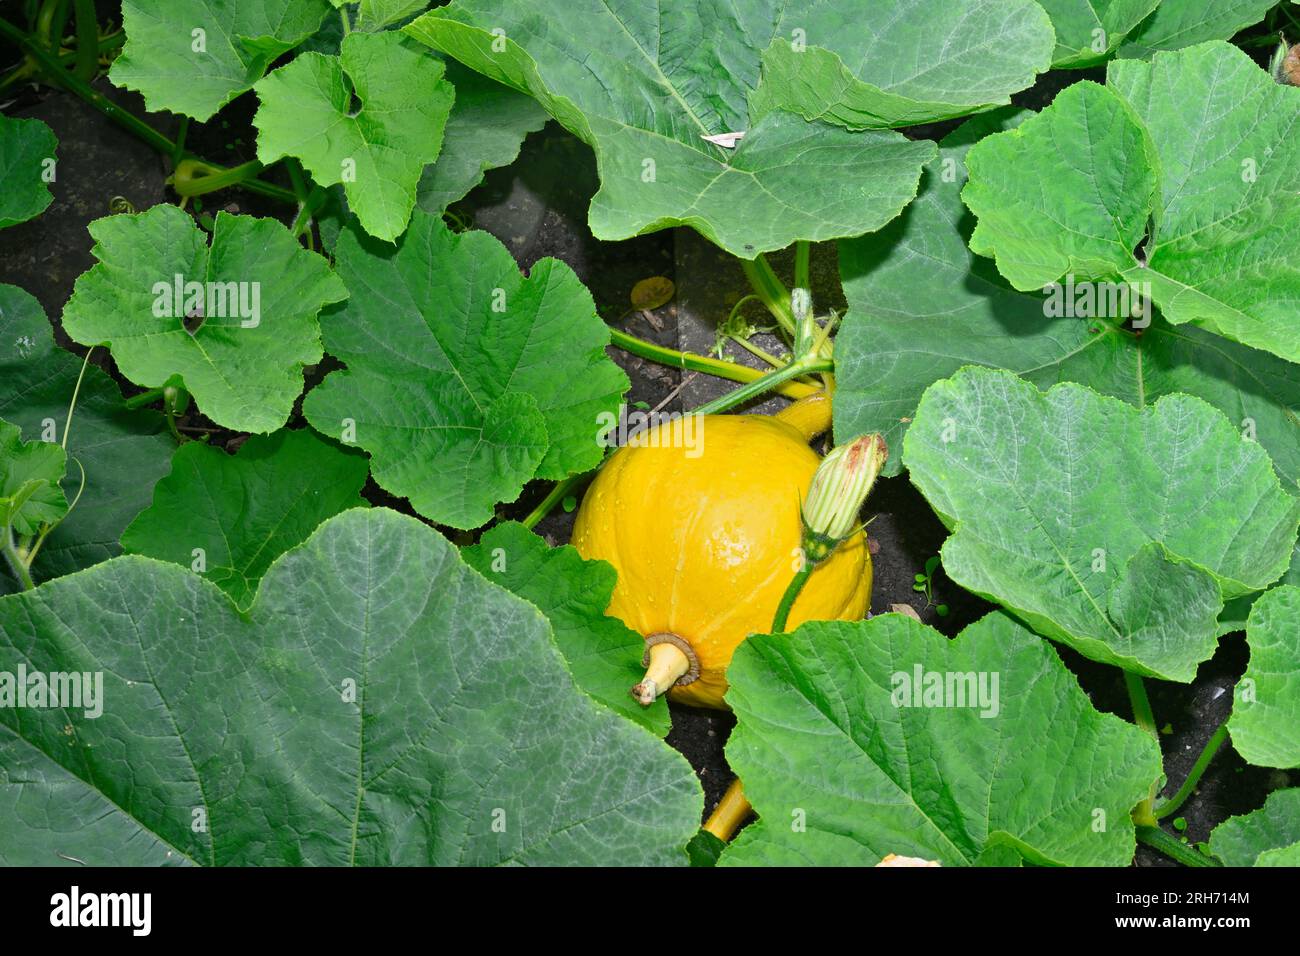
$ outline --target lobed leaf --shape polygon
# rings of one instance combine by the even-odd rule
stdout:
[[[760,817],[721,855],[723,865],[873,865],[888,853],[940,861],[945,866],[979,864],[1021,856],[1040,864],[1127,865],[1136,848],[1130,812],[1160,772],[1160,755],[1153,739],[1119,718],[1097,713],[1052,648],[1004,614],[991,613],[951,640],[906,616],[886,613],[864,622],[810,622],[791,635],[752,635],[737,651],[728,672],[728,700],[738,717],[726,754]],[[970,696],[923,695],[936,678],[939,686],[970,688]],[[1027,786],[1027,781],[1050,781],[1050,787]]]
[[[98,264],[78,278],[63,316],[64,329],[74,341],[87,345],[108,345],[123,376],[149,389],[178,383],[188,390],[209,419],[232,430],[266,433],[284,425],[303,386],[302,368],[322,358],[317,314],[324,305],[345,299],[348,291],[323,258],[303,249],[283,225],[274,220],[218,212],[209,248],[204,232],[179,208],[163,203],[141,214],[104,217],[89,224]],[[177,282],[215,283],[222,295],[207,297],[195,318],[189,319],[188,294],[173,295]]]
[[[0,670],[102,674],[101,717],[77,708],[0,707],[0,860],[8,865],[52,864],[72,856],[91,865],[190,863],[217,865],[504,865],[686,864],[683,848],[698,826],[702,796],[687,762],[642,729],[596,705],[574,685],[539,611],[465,567],[448,541],[418,521],[381,508],[339,514],[269,568],[251,610],[242,615],[213,584],[170,563],[129,555],[0,601]]]
[[[996,259],[999,270],[1017,289],[1029,292],[1069,275],[1082,279],[1141,283],[1170,324],[1192,324],[1291,361],[1300,360],[1300,332],[1292,318],[1300,301],[1300,269],[1286,239],[1300,227],[1300,201],[1291,176],[1300,161],[1300,142],[1293,130],[1300,90],[1277,84],[1240,49],[1215,42],[1156,56],[1152,62],[1119,61],[1111,65],[1106,87],[1081,82],[1064,90],[1050,107],[1018,128],[989,137],[969,151],[970,180],[962,196],[980,221],[970,239],[972,251]]]
[[[416,199],[416,190],[423,168],[437,159],[455,94],[441,61],[421,53],[399,33],[356,33],[344,37],[339,57],[306,52],[260,81],[255,87],[261,104],[253,123],[258,127],[258,159],[266,165],[286,156],[299,157],[318,185],[342,184],[350,206],[366,232],[391,242],[405,230]]]
[[[373,477],[385,490],[409,498],[413,508],[433,521],[467,529],[487,523],[497,503],[513,501],[532,477],[557,479],[598,465],[604,449],[596,442],[600,414],[615,409],[628,381],[603,351],[609,335],[587,290],[566,265],[550,258],[535,263],[528,278],[523,277],[508,250],[486,232],[451,233],[441,219],[416,210],[409,231],[393,247],[347,230],[335,245],[336,268],[355,295],[346,306],[321,317],[327,349],[347,364],[347,371],[334,372],[305,398],[304,413],[316,429],[369,451]]]
[[[1300,524],[1300,501],[1283,491],[1262,448],[1244,439],[1220,413],[1193,396],[1174,394],[1142,410],[1069,382],[1043,392],[1010,373],[969,366],[926,390],[905,441],[904,461],[912,480],[953,532],[941,551],[945,572],[958,584],[1008,608],[1044,635],[1067,644],[1089,658],[1162,679],[1189,681],[1217,644],[1216,620],[1225,600],[1265,588],[1286,571]]]
[[[595,149],[601,185],[589,211],[590,228],[599,239],[619,239],[676,225],[689,225],[731,253],[746,258],[804,239],[824,239],[869,232],[893,218],[914,195],[918,168],[932,153],[932,146],[880,131],[856,135],[776,109],[750,115],[747,96],[759,86],[760,52],[780,30],[780,8],[767,0],[736,5],[718,0],[700,6],[665,4],[662,9],[616,8],[591,0],[541,10],[522,0],[459,2],[432,10],[405,28],[407,33],[497,81],[536,98],[543,109]],[[746,134],[732,151],[705,139],[736,131]],[[720,39],[718,44],[697,43],[701,17]]]
[[[1194,395],[1215,406],[1265,448],[1288,491],[1300,490],[1300,430],[1293,410],[1300,406],[1300,384],[1290,363],[1188,325],[1174,327],[1157,315],[1144,330],[1126,328],[1124,315],[1073,316],[1060,308],[1069,296],[1063,286],[1054,298],[1018,292],[987,261],[970,252],[968,241],[973,222],[959,196],[966,181],[965,156],[972,145],[994,132],[1016,127],[1033,113],[1002,109],[971,120],[942,141],[939,155],[924,171],[919,199],[899,218],[878,233],[839,243],[840,272],[849,308],[836,338],[835,431],[840,444],[859,434],[880,430],[892,448],[899,448],[924,389],[968,364],[1011,370],[1042,388],[1064,381],[1075,381],[1140,407],[1179,391]],[[902,472],[901,455],[894,455],[886,465],[888,475]]]
[[[314,34],[331,8],[325,0],[259,0],[253,3],[236,0],[122,0],[122,18],[127,40],[108,73],[114,84],[141,92],[150,111],[168,110],[206,121],[227,103],[253,87],[273,61]]]
[[[278,556],[301,543],[325,520],[342,511],[365,504],[359,494],[369,472],[364,456],[342,450],[305,429],[249,437],[234,455],[196,441],[180,446],[173,455],[171,471],[155,485],[153,501],[125,530],[120,541],[125,552],[177,563],[203,574],[244,608],[252,602],[263,574]]]

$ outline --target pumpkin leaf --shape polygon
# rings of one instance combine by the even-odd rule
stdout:
[[[1005,109],[974,118],[942,140],[940,154],[924,171],[919,199],[898,219],[877,233],[839,243],[840,272],[849,308],[836,339],[835,434],[840,444],[862,433],[881,431],[891,448],[900,448],[924,389],[968,364],[1011,370],[1042,388],[1070,380],[1141,407],[1180,391],[1206,400],[1266,449],[1287,490],[1300,491],[1300,432],[1293,409],[1300,408],[1300,383],[1291,364],[1268,353],[1242,346],[1191,325],[1173,326],[1156,314],[1145,329],[1126,329],[1123,315],[1088,316],[1100,308],[1078,308],[1064,285],[1048,296],[1015,291],[987,260],[973,254],[967,244],[973,221],[961,203],[967,150],[991,133],[1016,127],[1033,113]],[[901,454],[886,463],[886,475],[902,472]],[[1095,291],[1084,285],[1075,296]]]
[[[737,651],[728,671],[728,699],[739,720],[726,751],[760,817],[722,855],[722,865],[872,865],[891,852],[961,866],[1010,857],[1009,849],[1039,864],[1126,865],[1136,847],[1130,811],[1161,771],[1156,742],[1120,718],[1096,712],[1051,647],[1004,614],[993,613],[968,627],[953,641],[904,615],[882,614],[864,622],[810,622],[791,635],[752,635]],[[1053,782],[1048,792],[1025,787],[1046,772]]]
[[[1103,61],[1113,54],[1126,38],[1160,4],[1162,0],[1037,0],[1051,18],[1057,41],[1052,64],[1054,68],[1078,68],[1091,66]]]
[[[1250,652],[1249,666],[1238,685],[1232,714],[1228,724],[1234,747],[1243,758],[1254,765],[1283,768],[1300,767],[1300,638],[1300,587],[1284,586],[1267,591],[1252,605],[1246,631]]]
[[[417,210],[407,233],[392,247],[349,229],[336,244],[336,268],[357,298],[321,317],[327,349],[347,364],[347,371],[334,372],[305,398],[304,413],[316,429],[369,451],[373,477],[387,491],[407,497],[417,511],[434,521],[468,529],[487,523],[497,502],[513,501],[532,477],[557,479],[598,465],[604,449],[596,442],[599,414],[615,409],[628,381],[603,351],[609,334],[584,286],[564,263],[549,258],[535,263],[525,279],[506,247],[485,232],[452,233],[440,219]]]
[[[462,550],[464,561],[488,579],[535,605],[549,619],[556,641],[578,685],[607,707],[664,737],[672,726],[664,698],[645,708],[633,700],[627,690],[641,679],[645,669],[641,665],[644,638],[616,618],[605,615],[617,578],[616,570],[604,561],[584,560],[572,546],[548,547],[544,541],[521,524],[504,522],[485,533],[477,545]]]
[[[405,230],[416,199],[416,190],[423,168],[437,159],[454,96],[452,85],[443,78],[445,68],[441,60],[425,55],[399,33],[355,33],[343,38],[339,57],[306,52],[262,79],[255,87],[261,104],[253,122],[258,129],[258,159],[266,165],[286,156],[298,156],[319,186],[342,184],[349,204],[366,232],[391,242]]]
[[[217,212],[210,249],[204,232],[179,208],[164,203],[140,214],[104,217],[89,224],[98,264],[79,277],[63,315],[63,326],[72,339],[86,345],[108,344],[121,373],[146,389],[181,383],[192,395],[203,412],[219,425],[235,430],[265,433],[284,425],[303,386],[302,368],[322,358],[317,313],[324,305],[344,299],[348,291],[323,258],[303,249],[283,225],[274,220]]]
[[[84,568],[119,553],[117,541],[124,528],[148,503],[155,481],[165,472],[173,444],[160,414],[146,410],[125,410],[118,385],[95,364],[84,365],[80,357],[55,346],[51,325],[37,300],[16,286],[0,284],[0,416],[21,427],[25,438],[61,445],[66,437],[68,464],[62,483],[63,497],[80,500],[45,540],[31,570],[37,582]],[[5,567],[0,572],[0,595],[17,587]],[[68,434],[64,434],[74,391],[78,395]]]
[[[182,565],[205,575],[241,607],[247,607],[255,597],[259,580],[276,557],[305,540],[328,517],[364,503],[359,494],[369,471],[364,456],[337,448],[306,429],[298,431],[280,430],[268,436],[251,436],[234,455],[194,441],[175,450],[170,473],[156,484],[152,505],[136,517],[122,535],[122,550]]]
[[[101,708],[0,708],[0,801],[6,820],[0,860],[9,865],[51,864],[59,853],[95,864],[327,865],[686,864],[683,848],[698,827],[702,795],[687,762],[643,729],[598,706],[574,685],[539,611],[465,567],[448,541],[417,520],[383,509],[357,509],[337,515],[269,568],[251,610],[242,615],[215,585],[173,564],[129,555],[0,601],[0,671],[83,672],[102,680]]]
[[[1250,813],[1229,818],[1214,829],[1209,842],[1210,851],[1228,866],[1300,866],[1300,787],[1275,791],[1267,799],[1263,807]]]
[[[856,129],[892,128],[955,118],[1010,102],[1010,94],[1031,86],[1037,74],[1049,69],[1054,43],[1053,25],[1039,4],[1022,0],[914,0],[904,4],[827,2],[782,10],[773,41],[762,53],[762,80],[749,103],[755,118],[774,108]]]
[[[231,100],[253,87],[273,61],[314,34],[331,8],[324,0],[261,0],[255,3],[230,3],[223,0],[122,0],[122,18],[127,40],[108,74],[115,84],[141,92],[150,111],[168,110],[205,121]]]
[[[1222,415],[1200,399],[1175,393],[1142,410],[1069,382],[1043,392],[1010,373],[969,366],[926,390],[905,441],[904,458],[912,480],[953,533],[940,551],[946,575],[960,585],[1008,608],[1045,636],[1063,642],[1089,658],[1161,679],[1191,681],[1199,663],[1213,654],[1223,600],[1266,588],[1287,570],[1300,522],[1300,501],[1283,491],[1262,447],[1244,439]]]
[[[0,115],[0,181],[5,185],[0,197],[0,230],[31,219],[43,212],[54,201],[45,175],[55,159],[57,140],[52,130],[41,120],[16,118]]]
[[[1300,330],[1292,319],[1300,299],[1300,270],[1285,238],[1300,228],[1300,197],[1294,190],[1292,172],[1300,161],[1300,141],[1293,135],[1292,118],[1300,102],[1300,90],[1278,84],[1240,49],[1215,41],[1177,52],[1157,54],[1152,62],[1118,61],[1110,66],[1107,86],[1084,82],[1068,87],[1046,110],[1015,129],[991,136],[970,150],[964,201],[980,220],[969,241],[973,252],[995,258],[1002,274],[1020,291],[1038,290],[1069,275],[1081,280],[1138,282],[1173,325],[1192,324],[1291,361],[1300,360]]]
[[[68,511],[68,504],[60,485],[65,470],[65,453],[60,445],[38,441],[23,441],[19,427],[0,418],[0,533],[29,536],[37,533],[42,525],[55,523]]]
[[[933,145],[878,131],[856,135],[826,123],[812,122],[779,109],[750,117],[747,97],[759,84],[760,52],[780,30],[775,6],[738,11],[728,3],[664,4],[657,14],[585,2],[549,8],[544,16],[524,0],[492,4],[461,2],[431,10],[405,28],[407,33],[496,81],[534,97],[546,112],[595,149],[601,184],[589,210],[589,224],[597,239],[621,239],[675,225],[689,225],[730,253],[746,258],[805,239],[824,239],[870,232],[893,218],[914,195],[919,166],[932,155]],[[716,22],[729,39],[722,48],[694,41],[701,14]],[[705,138],[744,131],[744,136],[732,151]]]
[[[1227,40],[1240,31],[1262,20],[1269,9],[1276,6],[1276,0],[1162,0],[1158,7],[1130,36],[1118,53],[1123,58],[1149,58],[1158,51],[1176,50],[1211,40]]]
[[[452,203],[461,199],[480,183],[488,170],[508,165],[516,159],[527,134],[540,130],[548,117],[533,99],[451,60],[446,62],[447,76],[455,88],[455,100],[446,125],[441,152],[436,163],[425,167],[418,183],[416,204],[428,213],[440,214]]]

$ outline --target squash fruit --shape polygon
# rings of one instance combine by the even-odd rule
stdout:
[[[670,421],[652,428],[611,455],[583,498],[571,541],[584,558],[608,560],[619,574],[607,611],[646,637],[647,680],[633,688],[633,696],[648,705],[667,684],[672,701],[725,710],[726,670],[736,647],[751,633],[769,633],[779,603],[798,566],[802,536],[801,505],[821,459],[807,443],[830,425],[830,400],[819,392],[774,415],[707,415],[697,421],[698,449],[673,445]],[[813,571],[790,612],[789,628],[812,619],[861,619],[870,603],[872,568],[864,532],[859,530]]]

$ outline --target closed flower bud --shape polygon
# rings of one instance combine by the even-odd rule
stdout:
[[[803,549],[808,560],[816,564],[826,559],[838,544],[857,530],[859,514],[888,457],[887,446],[881,434],[869,434],[837,447],[827,454],[815,474],[803,506]]]

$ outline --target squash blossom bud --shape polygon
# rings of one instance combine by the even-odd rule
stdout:
[[[862,436],[845,445],[837,446],[826,455],[814,476],[802,510],[804,529],[802,546],[807,560],[815,565],[825,560],[840,542],[850,536],[857,528],[859,514],[888,457],[888,450],[882,435],[875,433]]]

